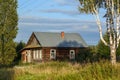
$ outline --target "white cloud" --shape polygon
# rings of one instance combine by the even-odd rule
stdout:
[[[78,0],[53,0],[56,2],[60,5],[70,5],[70,6],[78,4]]]
[[[41,3],[42,0],[37,0],[39,1],[36,6],[41,6],[39,7],[35,7],[35,4],[30,6],[31,7],[24,8],[24,10],[22,9],[19,11],[23,12],[22,15],[23,16],[19,18],[19,23],[18,28],[19,26],[18,34],[16,40],[17,41],[24,40],[22,41],[27,42],[28,39],[33,31],[46,32],[62,32],[60,31],[71,32],[80,33],[87,42],[92,40],[94,38],[96,40],[97,40],[95,36],[98,31],[97,26],[95,21],[91,21],[93,20],[87,16],[79,16],[79,10],[78,12],[77,8],[79,4],[78,0],[51,0],[46,2],[45,4],[40,5]],[[44,17],[33,17],[36,16],[40,16],[40,15]],[[60,15],[61,16],[55,17],[57,16],[56,14]],[[32,11],[28,12],[26,12],[30,10],[32,9]],[[55,18],[47,18],[49,17],[53,17]],[[48,13],[53,13],[52,15]],[[66,17],[67,18],[62,18],[62,17]],[[32,8],[33,6],[35,9]],[[20,17],[20,12],[19,15]],[[46,4],[47,2],[47,6]],[[59,17],[59,19],[57,18]],[[55,13],[55,16],[54,15]],[[64,14],[66,15],[63,15]],[[78,16],[75,16],[76,15]],[[91,15],[90,16],[91,18]],[[84,19],[85,18],[87,19]]]
[[[60,31],[64,30],[70,32],[68,31],[72,32],[71,31],[77,32],[82,31],[87,31],[91,32],[89,31],[96,32],[97,32],[97,26],[95,22],[96,21],[82,21],[74,19],[69,18],[71,19],[57,19],[43,18],[28,17],[24,17],[20,19],[19,22],[19,27],[25,28],[29,28],[29,30],[44,30],[48,31],[46,30],[50,31],[48,30],[53,31],[57,31],[61,30]]]
[[[99,32],[98,31],[97,26],[95,21],[82,21],[75,19],[71,18],[67,19],[62,19],[48,18],[38,17],[40,18],[33,17],[29,17],[30,16],[26,17],[20,17],[19,23],[18,27],[19,27],[18,35],[17,36],[16,41],[20,41],[23,40],[25,42],[27,42],[29,37],[30,37],[31,33],[35,31],[40,32],[59,32],[63,31],[68,32],[73,32],[82,34],[84,39],[88,41],[88,43],[92,41],[90,40],[92,40],[94,36],[95,41],[96,40],[100,39],[98,37],[100,36],[95,37],[95,34]],[[93,37],[89,37],[91,34]],[[93,42],[95,42],[94,40]],[[23,38],[24,36],[24,39]]]
[[[63,14],[70,15],[74,16],[72,15],[80,15],[80,12],[77,10],[69,10],[57,9],[50,9],[46,10],[40,10],[41,12],[50,13],[58,13]]]
[[[75,18],[51,18],[39,17],[35,17],[27,16],[23,17],[25,16],[19,18],[19,23],[48,23],[46,24],[53,23],[78,23],[87,24],[85,23],[90,24],[92,24],[93,22],[93,24],[97,22],[90,20],[84,20],[86,21],[82,20],[79,20]]]

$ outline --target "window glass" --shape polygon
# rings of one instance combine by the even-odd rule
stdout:
[[[36,50],[36,59],[38,59],[38,50]]]
[[[51,49],[50,52],[50,59],[56,59],[56,50],[55,49]]]
[[[35,50],[33,50],[33,59],[36,59],[35,54]]]
[[[39,50],[39,58],[42,59],[42,50]]]
[[[70,50],[70,56],[69,54],[70,58],[71,59],[75,59],[75,51],[74,50]]]

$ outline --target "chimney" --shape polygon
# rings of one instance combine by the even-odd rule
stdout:
[[[64,32],[61,32],[61,37],[63,40],[65,35]]]

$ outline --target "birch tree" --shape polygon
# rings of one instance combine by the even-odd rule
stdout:
[[[116,63],[116,51],[119,45],[120,39],[120,24],[119,26],[120,20],[120,1],[118,0],[79,0],[80,4],[79,9],[81,13],[92,14],[95,16],[96,21],[99,31],[101,41],[105,44],[104,45],[108,46],[110,49],[110,54],[111,62],[114,66]],[[101,22],[100,17],[103,17],[103,16],[99,16],[100,12],[100,10],[103,8],[105,12],[104,17],[107,20],[106,21],[106,28],[109,39],[109,42],[105,41],[105,39],[103,37],[103,32],[102,27],[103,27]]]

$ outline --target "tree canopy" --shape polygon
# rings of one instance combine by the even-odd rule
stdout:
[[[17,65],[19,62],[20,60],[21,62],[21,52],[20,51],[25,47],[25,43],[21,41],[18,43],[16,43],[16,50],[17,56],[16,56],[14,61]]]
[[[12,62],[14,58],[16,53],[15,46],[14,38],[16,37],[17,31],[18,30],[17,26],[18,22],[17,7],[17,0],[0,0],[0,61],[1,65],[7,65],[12,63],[10,62]]]
[[[81,13],[92,14],[94,15],[96,19],[96,23],[97,23],[100,35],[100,38],[103,43],[110,48],[110,54],[111,62],[112,64],[116,64],[116,51],[119,46],[120,40],[120,1],[118,0],[79,0],[80,4],[79,9]],[[104,9],[104,16],[102,16],[101,17],[104,17],[106,20],[105,25],[106,23],[106,29],[109,37],[108,41],[109,40],[108,42],[104,39],[103,34],[101,22],[100,17],[100,15],[99,16],[101,8]]]
[[[106,59],[110,58],[110,48],[109,47],[104,45],[100,39],[99,42],[97,46],[97,53],[100,54],[101,58],[108,58]],[[106,32],[104,35],[104,38],[108,43],[109,39],[108,34]],[[120,55],[120,43],[119,46],[116,52],[117,52],[116,55]]]

